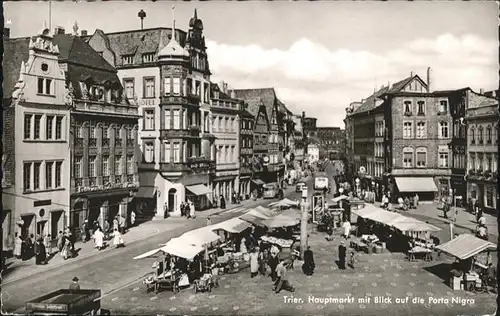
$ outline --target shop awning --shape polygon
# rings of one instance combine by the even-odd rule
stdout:
[[[395,179],[399,192],[438,192],[437,188],[433,178],[429,177],[396,177]]]
[[[232,233],[240,233],[247,229],[251,227],[251,224],[238,218],[233,218],[226,221],[216,224],[211,227],[212,230],[223,230]]]
[[[481,239],[469,234],[462,234],[446,243],[436,246],[435,248],[446,253],[450,255],[458,258],[462,260],[469,258],[487,250],[496,250],[497,246],[493,243]]]
[[[254,184],[259,185],[264,185],[265,183],[265,182],[259,179],[253,179],[251,180]]]
[[[198,184],[194,185],[186,186],[186,189],[198,196],[206,195],[207,194],[211,193],[210,189],[206,186],[202,184]]]
[[[219,240],[220,236],[213,232],[210,227],[207,226],[187,232],[179,237],[181,241],[184,241],[189,244],[203,247]],[[214,226],[216,225],[211,225]]]
[[[137,198],[153,198],[153,197],[156,192],[156,188],[154,187],[139,187],[138,191],[135,196]]]

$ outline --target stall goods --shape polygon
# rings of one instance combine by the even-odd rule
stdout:
[[[265,242],[266,242],[280,246],[282,248],[287,248],[291,247],[294,241],[270,236],[262,236],[260,239]]]

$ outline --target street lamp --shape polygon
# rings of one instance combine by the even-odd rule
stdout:
[[[144,12],[142,9],[138,12],[138,16],[141,20],[141,31],[143,28],[143,21],[146,16],[145,10]]]

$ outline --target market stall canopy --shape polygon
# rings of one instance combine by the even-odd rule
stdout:
[[[251,227],[251,224],[238,218],[233,218],[226,221],[216,224],[211,227],[212,230],[223,230],[232,233],[240,233],[247,229]]]
[[[268,218],[270,218],[276,215],[276,212],[273,211],[267,208],[261,206],[257,206],[254,210],[263,215],[267,217]]]
[[[399,192],[438,192],[437,188],[433,178],[429,177],[414,177],[416,178],[408,177],[396,177],[395,179]]]
[[[245,214],[242,216],[249,215],[261,219],[265,220],[270,218],[272,216],[268,216],[260,212],[255,209],[252,209]]]
[[[409,217],[401,216],[390,222],[389,225],[403,232],[425,232],[440,231],[441,229],[433,225]]]
[[[298,204],[298,202],[290,200],[291,199],[286,198],[279,201],[275,202],[269,204],[269,207],[296,207]]]
[[[469,258],[487,250],[497,250],[497,247],[494,243],[486,241],[469,234],[463,234],[443,244],[436,246],[435,248],[459,259],[463,260]]]
[[[211,190],[206,186],[202,184],[198,184],[194,185],[186,186],[186,189],[198,196],[202,196],[211,193]]]
[[[257,226],[264,227],[263,221],[264,219],[257,217],[253,215],[247,214],[245,214],[239,217],[242,220]]]
[[[265,183],[265,182],[259,179],[252,179],[252,182],[256,184],[257,185],[264,185]]]
[[[298,225],[300,221],[300,219],[296,219],[286,216],[280,215],[278,215],[270,219],[266,220],[263,221],[263,224],[269,228],[289,227]]]
[[[288,217],[294,219],[299,219],[301,218],[301,214],[300,210],[294,209],[286,209],[288,210],[283,210],[278,216]]]
[[[206,245],[210,244],[219,240],[220,236],[213,232],[212,229],[214,225],[210,226],[204,227],[190,231],[189,231],[180,236],[179,238],[187,243],[197,246],[203,247]]]
[[[137,260],[142,259],[154,256],[161,252],[161,248],[157,248],[149,251],[145,253],[135,257],[132,259]]]
[[[366,204],[363,208],[359,209],[352,209],[351,212],[356,215],[360,217],[365,218],[369,215],[373,213],[377,213],[382,209],[379,209],[375,207],[370,204]]]
[[[375,221],[382,224],[389,225],[393,221],[397,219],[398,220],[404,220],[401,218],[407,218],[397,213],[387,211],[380,209],[379,208],[376,212],[370,213],[365,216],[365,218]]]
[[[334,198],[331,200],[335,203],[337,203],[342,200],[348,199],[348,196],[344,195],[340,195],[340,196]]]
[[[186,259],[192,261],[194,257],[203,251],[204,249],[203,247],[187,244],[181,241],[176,241],[174,242],[170,242],[165,246],[161,248],[161,252],[162,251],[171,255]]]

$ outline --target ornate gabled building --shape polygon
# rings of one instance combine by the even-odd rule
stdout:
[[[211,120],[213,133],[216,138],[215,142],[216,152],[216,173],[213,182],[213,189],[214,199],[219,199],[222,195],[227,203],[232,201],[233,192],[244,194],[248,193],[241,191],[239,175],[241,161],[240,156],[240,124],[241,120],[240,115],[243,108],[243,102],[236,99],[234,93],[228,94],[227,83],[221,82],[220,86],[212,83],[211,100],[211,112],[212,116]]]
[[[284,177],[284,163],[283,159],[284,141],[284,127],[280,125],[278,119],[280,116],[279,107],[281,102],[277,97],[274,88],[264,88],[262,89],[238,89],[234,90],[236,98],[244,100],[249,105],[248,110],[255,118],[254,128],[260,129],[258,133],[254,133],[254,137],[258,137],[259,143],[255,138],[254,143],[254,155],[260,155],[263,160],[263,164],[266,170],[261,175],[261,180],[267,183],[278,182],[280,185]],[[268,133],[266,142],[263,141],[264,131],[263,125],[264,119],[268,122]]]
[[[240,180],[240,186],[239,191],[241,196],[245,199],[250,198],[251,188],[251,181],[253,173],[254,152],[253,149],[254,135],[253,137],[255,120],[254,116],[248,112],[246,104],[243,104],[243,108],[240,112],[240,136],[239,140],[240,156],[240,172],[239,176]]]
[[[211,133],[210,114],[210,73],[203,30],[203,24],[195,12],[189,23],[188,33],[174,28],[158,28],[106,34],[98,29],[88,40],[91,46],[114,64],[123,82],[128,99],[137,104],[141,115],[139,137],[143,156],[140,166],[140,187],[137,197],[143,202],[137,207],[145,212],[155,208],[157,217],[163,217],[165,210],[176,215],[180,214],[180,204],[186,200],[192,200],[198,210],[210,206],[212,187],[211,178],[215,172],[215,156],[214,137]]]
[[[137,107],[130,105],[122,96],[123,90],[115,69],[110,65],[80,37],[66,34],[62,28],[58,28],[53,36],[45,28],[37,37],[25,39],[14,39],[6,41],[6,47],[11,46],[12,55],[7,54],[6,59],[12,68],[6,70],[12,77],[11,70],[20,74],[11,95],[10,104],[15,109],[14,122],[24,131],[21,137],[14,136],[14,152],[16,159],[15,177],[13,209],[19,210],[17,223],[22,234],[35,233],[42,235],[51,234],[54,239],[59,230],[69,226],[77,233],[84,220],[99,221],[101,225],[118,214],[127,219],[131,210],[128,206],[138,186],[137,159]]]

